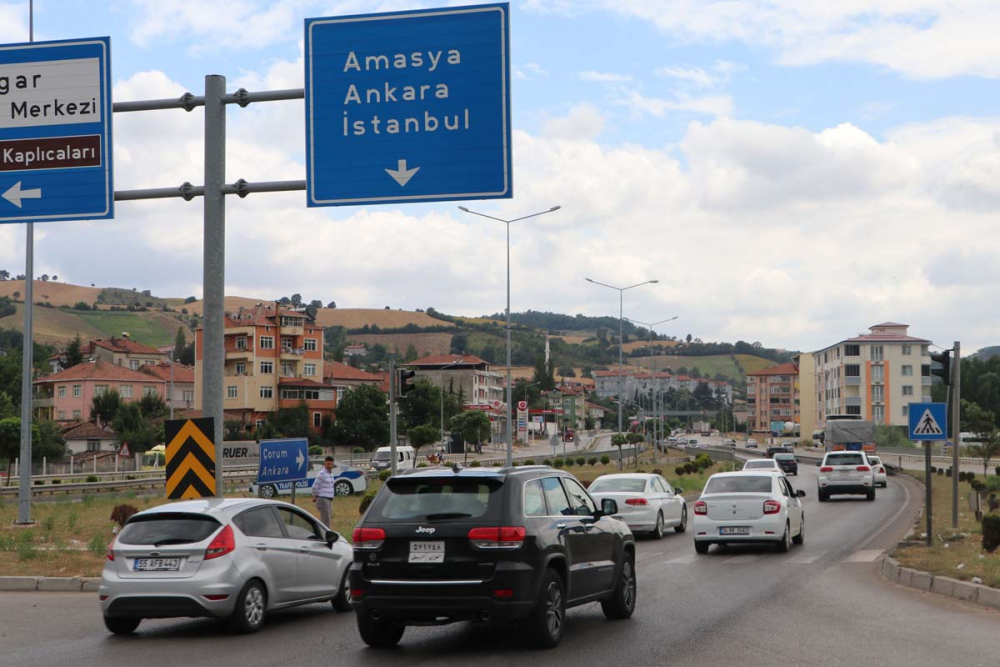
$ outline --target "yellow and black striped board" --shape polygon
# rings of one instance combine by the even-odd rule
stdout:
[[[210,418],[180,420],[166,420],[165,425],[166,455],[165,467],[166,477],[166,497],[171,500],[216,497],[216,472],[215,445],[213,441],[214,420]]]

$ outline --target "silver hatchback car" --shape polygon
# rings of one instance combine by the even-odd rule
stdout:
[[[171,503],[134,514],[109,546],[98,595],[107,630],[119,635],[133,632],[143,618],[198,617],[228,618],[234,631],[245,633],[258,631],[268,611],[317,602],[331,602],[337,611],[350,611],[346,574],[354,552],[349,542],[302,510],[284,502],[259,499],[206,499]]]

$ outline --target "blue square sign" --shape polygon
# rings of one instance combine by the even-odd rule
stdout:
[[[306,479],[309,470],[308,449],[308,441],[306,438],[267,440],[260,441],[260,455],[257,484],[271,484],[281,482],[293,482]]]
[[[914,441],[944,441],[948,439],[947,430],[947,405],[943,403],[910,403],[908,412],[909,418],[909,438]]]
[[[509,3],[313,19],[305,21],[305,78],[307,201],[309,207],[498,198],[512,197],[510,120]]]
[[[0,45],[0,223],[10,222],[106,219],[114,217],[110,37],[7,45]]]

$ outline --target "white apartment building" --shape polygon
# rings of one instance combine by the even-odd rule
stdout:
[[[842,414],[858,415],[877,424],[908,426],[908,403],[931,400],[931,360],[929,354],[930,340],[908,336],[908,325],[888,322],[870,327],[870,332],[843,341],[814,353],[816,404],[816,423],[818,428],[824,427],[827,415]]]
[[[616,370],[594,372],[596,395],[602,398],[618,398],[620,388],[624,382],[624,394],[628,400],[632,400],[637,392],[643,396],[652,392],[662,393],[671,388],[677,390],[684,389],[693,392],[700,383],[707,383],[714,394],[721,392],[724,396],[726,404],[733,405],[733,387],[731,383],[701,378],[695,378],[663,372],[643,372],[630,368],[624,368],[621,377]]]

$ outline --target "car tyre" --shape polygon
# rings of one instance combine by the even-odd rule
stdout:
[[[104,615],[104,622],[107,630],[116,635],[130,635],[136,630],[140,623],[141,619],[132,617],[111,617]]]
[[[358,614],[357,619],[358,630],[363,641],[372,648],[393,648],[400,642],[405,630],[405,626],[382,620],[376,620],[367,615]]]
[[[710,544],[709,542],[699,541],[694,541],[695,549],[696,553],[701,554],[707,554],[709,550]]]
[[[274,498],[277,494],[276,488],[272,485],[265,485],[259,488],[259,497],[267,499]]]
[[[800,545],[804,544],[805,522],[805,518],[803,513],[801,520],[800,529],[798,536],[797,534],[793,539],[793,544]]]
[[[352,609],[351,602],[351,596],[349,580],[349,567],[346,568],[337,595],[331,601],[333,608],[338,612],[347,612]]]
[[[818,498],[819,502],[827,502],[829,497],[827,493],[821,490],[819,490],[817,496],[818,494]]]
[[[682,514],[681,523],[675,527],[675,533],[682,533],[686,532],[687,528],[688,519],[688,515],[686,505],[682,510]]]
[[[540,590],[540,596],[535,608],[526,623],[531,643],[538,648],[553,648],[559,644],[565,625],[565,589],[561,576],[551,568],[546,570]]]
[[[866,494],[866,500],[870,502],[875,500],[876,498],[876,493],[874,485],[872,488],[870,488]]]
[[[781,540],[777,546],[777,551],[780,553],[789,553],[791,546],[790,527],[788,523],[786,523],[786,528],[783,535]]]
[[[654,530],[650,532],[651,539],[658,540],[662,538],[664,534],[663,517],[662,512],[658,513]]]
[[[335,496],[339,497],[343,497],[350,496],[353,492],[353,488],[351,484],[345,480],[341,480],[336,483],[334,489]]]
[[[630,552],[624,552],[623,560],[617,582],[611,595],[608,599],[601,602],[602,611],[607,619],[612,620],[626,619],[632,616],[635,608],[637,589],[637,583],[634,565],[634,558]]]
[[[230,617],[229,624],[231,629],[238,634],[250,634],[258,631],[263,624],[266,617],[267,595],[263,585],[259,580],[251,580],[243,588],[237,598],[235,609]]]

